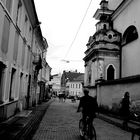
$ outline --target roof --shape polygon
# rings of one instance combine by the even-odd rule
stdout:
[[[74,72],[68,71],[70,72],[64,72],[63,75],[64,76],[66,77],[64,78],[70,80],[68,81],[73,81],[74,79],[79,77],[80,76],[85,74],[83,73]]]
[[[84,74],[82,74],[76,78],[73,79],[74,82],[83,82],[84,80]]]

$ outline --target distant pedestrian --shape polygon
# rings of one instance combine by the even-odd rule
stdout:
[[[62,100],[62,93],[60,92],[58,96],[59,98],[59,102],[63,101]]]
[[[123,117],[123,127],[126,128],[127,128],[130,115],[130,97],[129,92],[125,92],[123,99],[121,101],[121,108],[120,112],[122,117]]]
[[[67,97],[65,93],[64,96],[64,102],[65,102]]]
[[[65,100],[64,99],[65,93],[64,92],[60,92],[59,95],[59,102],[64,102]]]

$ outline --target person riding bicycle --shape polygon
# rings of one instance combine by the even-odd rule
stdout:
[[[77,112],[82,112],[82,118],[85,125],[86,123],[86,118],[88,115],[89,119],[91,125],[93,121],[93,120],[96,116],[96,112],[98,111],[98,106],[97,102],[96,97],[89,96],[89,92],[88,89],[85,88],[83,91],[84,92],[84,96],[80,98],[79,106],[78,107]]]

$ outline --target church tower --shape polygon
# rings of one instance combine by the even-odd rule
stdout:
[[[89,37],[89,40],[86,46],[87,46],[87,50],[85,51],[85,55],[84,59],[85,63],[85,80],[84,82],[85,86],[95,86],[98,81],[107,80],[111,80],[118,79],[120,76],[120,50],[121,34],[115,30],[113,28],[113,24],[111,20],[111,16],[113,12],[113,11],[108,9],[108,1],[104,0],[102,0],[100,4],[100,8],[96,11],[93,17],[98,21],[96,24],[96,31],[94,35]]]

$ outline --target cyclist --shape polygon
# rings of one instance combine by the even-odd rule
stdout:
[[[93,120],[96,116],[96,113],[98,109],[98,105],[97,102],[96,97],[89,96],[89,92],[88,89],[84,88],[83,93],[84,91],[84,96],[80,98],[80,102],[78,107],[77,112],[81,112],[80,111],[82,112],[82,117],[84,124],[84,130],[86,126],[85,127],[86,122],[86,118],[88,115],[90,124],[92,124]]]

